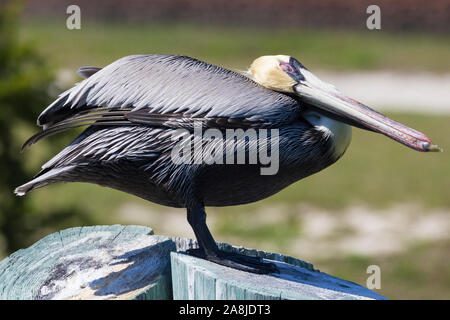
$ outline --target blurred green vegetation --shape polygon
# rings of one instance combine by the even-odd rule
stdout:
[[[63,68],[75,70],[82,65],[104,66],[122,56],[140,53],[171,53],[187,55],[232,68],[245,69],[255,57],[265,54],[291,54],[312,69],[359,70],[382,69],[415,71],[450,72],[450,42],[447,35],[407,34],[361,31],[268,30],[186,25],[122,24],[105,24],[82,21],[82,30],[66,30],[64,17],[50,21],[23,20],[19,26],[15,21],[15,10],[0,10],[0,169],[2,173],[0,209],[0,231],[5,247],[0,256],[31,244],[51,232],[70,227],[93,224],[133,223],[132,219],[120,218],[118,212],[124,203],[132,203],[151,211],[164,212],[169,209],[118,191],[81,183],[52,185],[33,192],[23,198],[15,197],[12,192],[15,187],[31,179],[42,164],[76,136],[76,131],[51,137],[20,154],[20,144],[37,130],[35,120],[40,111],[50,102],[49,92],[58,93],[64,90],[52,84],[53,74]],[[426,154],[411,150],[380,135],[354,129],[352,143],[343,158],[331,167],[289,187],[278,194],[260,202],[236,207],[208,208],[208,213],[216,219],[215,230],[219,239],[237,244],[269,243],[280,252],[289,254],[287,244],[301,234],[302,219],[293,208],[301,203],[323,208],[336,209],[362,204],[369,207],[384,208],[400,203],[416,203],[427,209],[437,208],[450,209],[450,153]],[[324,271],[364,285],[367,277],[365,270],[369,264],[383,265],[383,293],[392,298],[437,298],[448,297],[450,277],[446,263],[448,259],[448,243],[431,244],[425,243],[394,257],[346,256],[312,262]],[[450,116],[431,116],[390,113],[389,116],[428,135],[446,151],[450,145]],[[281,206],[278,219],[266,224],[252,224],[252,213],[270,206]],[[157,232],[159,226],[149,223]]]
[[[448,250],[450,243],[449,241],[441,241],[439,242],[426,242],[418,243],[407,251],[393,256],[381,256],[373,257],[353,255],[330,259],[324,259],[315,262],[315,265],[320,265],[322,271],[344,279],[350,279],[355,282],[365,286],[368,275],[366,270],[369,265],[377,265],[381,267],[381,289],[375,291],[391,299],[448,299],[450,295],[449,284],[450,286],[450,269],[448,266]]]
[[[366,204],[373,207],[382,208],[399,203],[418,203],[427,208],[438,207],[450,208],[450,178],[450,153],[444,151],[449,149],[450,143],[450,128],[447,124],[450,120],[450,116],[431,116],[407,114],[386,113],[389,117],[425,133],[445,150],[441,153],[421,153],[403,146],[381,135],[354,128],[352,134],[352,142],[344,156],[332,166],[296,184],[282,193],[274,196],[271,201],[295,202],[300,200],[310,202],[326,208],[341,208],[349,205]]]
[[[123,56],[141,53],[166,53],[187,55],[213,63],[233,68],[246,69],[256,57],[267,54],[285,54],[293,56],[312,69],[321,68],[344,70],[355,69],[375,69],[384,68],[392,70],[427,70],[435,72],[443,72],[450,71],[450,40],[448,35],[420,34],[375,32],[366,30],[357,32],[333,30],[314,30],[224,27],[212,26],[200,26],[185,24],[125,24],[101,23],[83,20],[81,30],[68,30],[65,26],[65,17],[61,15],[61,20],[54,19],[49,21],[24,20],[21,26],[21,34],[26,40],[35,42],[46,56],[57,66],[76,70],[79,66],[88,65],[104,66]]]
[[[90,219],[79,210],[67,207],[52,211],[52,215],[45,216],[39,206],[31,205],[30,199],[17,197],[13,193],[14,188],[28,180],[31,176],[27,169],[27,159],[20,154],[20,132],[35,125],[36,118],[42,107],[52,101],[48,93],[54,76],[45,59],[31,46],[18,42],[17,18],[21,8],[17,1],[3,6],[0,10],[0,170],[2,178],[0,182],[0,247],[1,251],[11,252],[30,244],[34,233],[42,228],[58,228],[62,225],[73,223],[83,223]]]

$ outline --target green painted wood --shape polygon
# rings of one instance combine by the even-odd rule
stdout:
[[[47,236],[26,249],[19,250],[0,262],[0,299],[171,299],[172,295],[171,288],[169,252],[175,250],[175,243],[166,237],[153,235],[153,231],[149,227],[113,225],[75,228],[67,229]]]
[[[227,251],[235,251],[254,256],[259,256],[276,264],[281,273],[261,275],[244,272],[219,265],[205,260],[190,256],[182,252],[171,252],[171,261],[173,298],[180,300],[184,299],[207,300],[213,299],[230,300],[255,300],[274,299],[303,300],[317,299],[321,300],[328,299],[386,299],[386,298],[366,288],[352,282],[334,277],[314,269],[312,264],[287,256],[239,247],[234,247],[222,243],[218,246]],[[176,240],[178,250],[195,247],[195,241],[177,238]]]

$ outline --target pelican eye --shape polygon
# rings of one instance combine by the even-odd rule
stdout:
[[[280,62],[280,68],[298,83],[303,80],[305,80],[304,76],[303,75],[300,70],[304,66],[292,57],[289,62]]]
[[[281,69],[285,72],[290,74],[294,74],[295,72],[294,68],[288,63],[284,62],[281,62],[280,65]]]

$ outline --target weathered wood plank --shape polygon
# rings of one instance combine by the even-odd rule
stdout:
[[[66,229],[48,236],[26,249],[20,250],[0,262],[0,299],[168,299],[172,297],[171,289],[169,252],[175,250],[175,244],[167,237],[155,236],[150,228],[139,226],[115,226],[98,226]]]
[[[224,250],[235,251],[254,256],[259,256],[276,264],[280,271],[279,274],[260,275],[248,273],[218,265],[205,260],[190,256],[182,252],[171,252],[171,259],[172,281],[174,299],[220,299],[224,300],[241,299],[259,300],[264,299],[291,299],[295,300],[316,299],[386,299],[386,298],[366,288],[354,283],[331,276],[314,269],[311,264],[291,257],[250,249],[233,247],[223,243],[218,245]],[[195,247],[195,241],[183,239],[176,239],[178,248],[186,249],[190,247]]]

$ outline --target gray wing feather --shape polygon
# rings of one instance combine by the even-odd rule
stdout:
[[[134,111],[146,109],[152,114],[181,113],[194,117],[199,116],[206,118],[220,117],[225,118],[240,118],[252,121],[261,121],[275,125],[293,121],[299,116],[300,106],[296,100],[286,95],[269,90],[261,86],[244,76],[229,70],[194,59],[182,56],[162,55],[134,55],[122,58],[99,70],[72,88],[62,93],[59,98],[44,110],[38,118],[38,124],[47,127],[83,110],[99,107],[119,109],[130,108]]]
[[[169,132],[161,129],[150,129],[145,127],[133,126],[120,126],[101,129],[91,127],[82,133],[71,143],[57,155],[42,166],[43,170],[66,166],[75,163],[84,163],[103,161],[108,161],[113,162],[121,159],[134,160],[147,160],[158,157],[162,152],[167,152],[168,145],[160,142],[166,140],[171,141]]]

